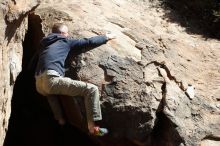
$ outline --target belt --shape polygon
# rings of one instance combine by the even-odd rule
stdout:
[[[42,72],[40,72],[35,74],[35,76],[39,76],[45,73],[46,74],[48,75],[61,76],[57,71],[53,70],[46,70]]]

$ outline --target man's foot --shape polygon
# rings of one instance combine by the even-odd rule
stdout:
[[[97,136],[103,136],[107,134],[108,134],[108,130],[105,128],[101,128],[97,126],[95,126],[94,129],[94,135]]]

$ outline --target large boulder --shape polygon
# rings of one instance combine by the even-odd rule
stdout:
[[[158,146],[196,146],[200,144],[203,146],[208,146],[212,144],[219,145],[220,133],[220,125],[219,84],[220,80],[219,67],[219,41],[211,39],[206,40],[198,35],[187,34],[184,28],[166,20],[166,13],[156,1],[126,1],[122,0],[110,1],[70,1],[66,0],[58,1],[42,0],[41,4],[34,12],[29,15],[29,24],[33,24],[35,35],[28,35],[33,50],[37,53],[39,42],[38,33],[42,37],[50,32],[50,28],[54,22],[65,22],[69,27],[71,35],[76,38],[90,37],[110,31],[116,34],[117,38],[108,42],[107,44],[94,48],[84,48],[81,50],[73,50],[68,59],[67,64],[70,69],[67,73],[70,78],[92,83],[98,86],[101,94],[101,105],[103,113],[103,119],[102,124],[111,130],[107,138],[101,139],[104,144],[110,143],[114,144],[120,141],[120,139],[125,139],[131,142],[135,145]],[[15,81],[18,71],[11,72],[11,79],[9,76],[9,59],[4,52],[5,48],[15,48],[22,51],[22,46],[21,42],[24,37],[24,31],[26,27],[20,24],[27,24],[26,15],[37,6],[37,2],[31,2],[27,4],[28,8],[19,15],[7,15],[3,12],[1,16],[9,20],[10,23],[0,22],[7,28],[12,27],[5,35],[6,40],[2,40],[3,57],[0,61],[5,62],[0,68],[5,74],[0,74],[0,78],[5,82],[1,82],[1,86],[6,88],[0,88],[3,99],[10,101],[12,94],[13,83],[8,81]],[[7,128],[7,123],[10,112],[10,102],[0,102],[3,106],[2,110],[7,117],[0,121],[2,130],[0,132]],[[195,96],[189,96],[186,91],[190,84],[194,86]],[[17,63],[21,61],[22,53],[17,55],[19,59]],[[19,32],[17,36],[11,35],[15,32]],[[18,47],[9,47],[8,43],[14,46],[18,45]],[[23,63],[30,61],[27,57]],[[17,27],[10,26],[15,23]],[[126,141],[122,144],[126,145]],[[19,20],[19,22],[12,20]]]

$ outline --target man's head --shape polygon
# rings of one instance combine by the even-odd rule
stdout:
[[[58,33],[67,37],[69,34],[68,33],[68,29],[67,25],[66,25],[62,23],[55,23],[52,28],[52,33]]]

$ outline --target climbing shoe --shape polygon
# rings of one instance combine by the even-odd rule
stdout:
[[[101,128],[97,126],[95,127],[94,128],[94,135],[97,136],[103,136],[107,134],[108,134],[108,130],[105,128]]]

